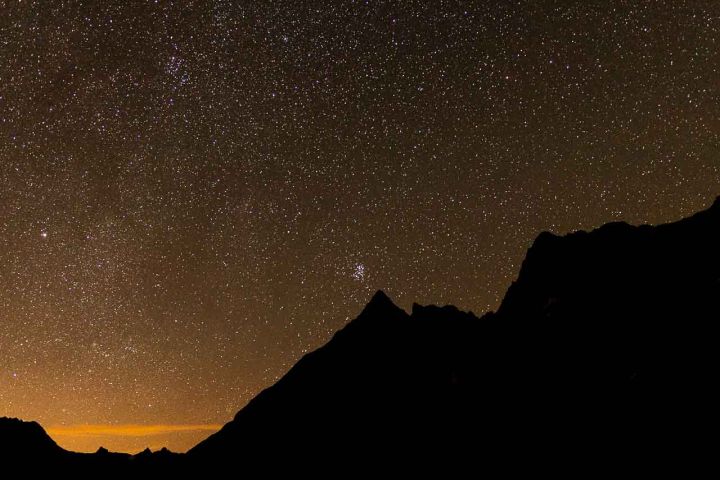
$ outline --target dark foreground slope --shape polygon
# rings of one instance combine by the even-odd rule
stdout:
[[[442,445],[448,436],[455,435],[469,426],[465,414],[475,406],[469,388],[474,388],[482,348],[478,342],[480,320],[473,315],[461,312],[453,307],[440,308],[414,306],[412,316],[397,308],[384,293],[378,291],[357,319],[336,334],[328,344],[303,358],[277,384],[261,393],[225,427],[189,452],[188,457],[193,461],[206,464],[238,461],[264,470],[287,469],[289,464],[275,464],[275,459],[282,458],[295,468],[311,471],[334,465],[364,465],[409,460],[427,445]],[[475,435],[469,428],[466,434]]]
[[[539,468],[574,469],[581,474],[633,465],[641,471],[680,465],[685,471],[712,456],[717,414],[718,323],[720,310],[720,200],[712,208],[680,222],[654,227],[613,223],[589,233],[579,232],[560,237],[543,232],[530,248],[518,278],[510,288],[498,311],[479,318],[451,307],[415,306],[409,314],[395,306],[385,294],[378,292],[361,314],[324,346],[300,360],[280,381],[257,396],[229,423],[182,457],[167,457],[162,463],[148,456],[142,466],[132,456],[118,462],[113,471],[131,468],[134,476],[153,471],[169,476],[221,474],[231,478],[282,473],[346,476],[389,471],[423,473],[434,469],[488,473],[492,470],[536,472]],[[74,470],[89,460],[73,457]],[[94,460],[96,470],[105,460]]]
[[[517,281],[510,288],[498,312],[479,319],[452,308],[414,307],[410,316],[398,308],[382,293],[377,293],[363,313],[323,347],[302,359],[282,380],[259,395],[226,426],[190,451],[187,458],[198,464],[230,464],[269,470],[294,468],[315,471],[340,464],[384,468],[387,461],[398,468],[420,469],[445,465],[528,467],[534,463],[568,465],[575,462],[587,465],[657,462],[710,452],[704,436],[713,433],[716,404],[718,319],[720,315],[720,199],[708,210],[680,222],[654,227],[612,223],[592,232],[579,232],[562,237],[541,233],[528,253]]]

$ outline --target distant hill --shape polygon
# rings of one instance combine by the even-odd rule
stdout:
[[[58,458],[67,452],[60,447],[50,438],[42,427],[37,422],[27,422],[14,418],[0,417],[0,454],[4,457],[3,460],[28,456],[35,456],[41,458]]]
[[[92,454],[71,452],[64,450],[55,443],[37,422],[28,422],[13,418],[0,417],[0,478],[38,478],[42,475],[63,473],[72,474],[81,478],[113,478],[130,476],[148,478],[164,472],[178,472],[181,467],[181,456],[163,449],[157,452],[146,450],[136,455],[109,452],[103,448]]]
[[[720,313],[720,198],[710,209],[668,225],[635,227],[622,223],[609,224],[591,232],[577,232],[562,237],[542,232],[529,250],[517,280],[510,287],[498,311],[479,318],[454,307],[414,306],[409,314],[398,307],[382,292],[377,292],[359,316],[340,331],[324,346],[302,358],[281,380],[258,395],[225,426],[182,456],[165,456],[162,464],[150,455],[140,468],[137,455],[121,461],[135,465],[135,472],[216,473],[231,477],[264,473],[331,475],[339,477],[385,473],[471,472],[535,473],[548,468],[553,472],[627,471],[629,464],[643,472],[680,463],[685,473],[700,461],[711,458],[717,405],[718,325]],[[21,444],[45,457],[55,455],[56,446],[35,423]],[[14,438],[16,434],[0,422],[0,438]]]

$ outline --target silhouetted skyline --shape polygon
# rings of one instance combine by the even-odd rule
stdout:
[[[63,448],[93,452],[100,446],[133,453],[148,447],[184,451],[232,418],[253,397],[349,321],[376,290],[383,289],[406,311],[412,304],[453,304],[480,314],[497,309],[535,236],[542,231],[565,233],[620,219],[635,224],[669,222],[705,208],[718,193],[720,3],[685,1],[407,1],[127,2],[48,1],[3,2],[0,28],[0,415],[39,421]]]
[[[136,478],[281,474],[318,476],[402,471],[406,473],[437,471],[448,477],[494,471],[538,472],[539,465],[557,470],[636,468],[667,471],[670,464],[687,471],[689,459],[698,468],[716,460],[706,436],[719,398],[712,380],[717,374],[717,323],[720,289],[720,196],[711,208],[674,223],[653,227],[614,222],[592,231],[559,236],[546,232],[539,235],[526,255],[519,276],[509,288],[498,311],[480,317],[452,306],[413,306],[408,313],[398,307],[383,291],[376,292],[358,316],[333,335],[326,344],[301,358],[278,382],[261,392],[219,430],[184,454],[149,450],[133,455],[98,450],[94,455],[64,451],[35,423],[0,417],[0,469],[24,469],[27,475],[49,471],[102,478],[110,474]]]

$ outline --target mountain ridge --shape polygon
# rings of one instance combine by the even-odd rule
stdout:
[[[631,441],[663,450],[661,439],[673,444],[652,419],[674,401],[681,406],[685,400],[669,389],[668,384],[699,395],[707,393],[699,377],[712,374],[702,361],[713,357],[708,341],[717,333],[710,319],[719,310],[713,300],[720,297],[720,263],[716,246],[720,244],[720,196],[709,209],[669,224],[632,226],[624,222],[609,223],[589,232],[580,231],[561,236],[541,232],[529,250],[516,280],[511,284],[497,312],[489,312],[480,318],[451,306],[413,306],[411,313],[399,314],[399,322],[382,322],[382,312],[375,311],[376,334],[404,352],[397,358],[376,345],[378,354],[388,354],[388,364],[400,364],[408,356],[417,362],[403,373],[408,378],[445,378],[448,384],[419,381],[394,392],[390,381],[373,379],[387,391],[390,405],[399,395],[407,406],[413,392],[431,393],[432,401],[422,400],[420,408],[456,409],[455,415],[423,420],[436,438],[444,433],[440,419],[457,418],[501,441],[516,445],[503,431],[508,425],[539,441],[537,430],[554,429],[555,440],[571,451],[575,447],[561,438],[573,435],[591,442],[610,439],[612,427],[624,432],[625,438],[616,440],[630,456]],[[264,402],[272,412],[272,390],[257,398],[252,415],[242,409],[228,426],[188,452],[189,458],[220,460],[231,450],[249,453],[248,457],[263,457],[244,436],[261,438],[260,428],[276,428],[272,415],[256,413]],[[412,432],[412,418],[386,415],[368,399],[348,404],[379,409],[361,421],[381,426],[393,420]],[[310,388],[322,388],[323,394],[348,399],[362,394],[361,389],[307,383]],[[333,350],[334,342],[357,330],[365,311],[312,356],[313,360]],[[414,340],[431,349],[444,342],[451,346],[435,357],[411,345]],[[687,432],[690,427],[679,418],[667,417],[667,431]],[[292,379],[308,363],[303,360],[279,382],[302,383]],[[279,427],[292,431],[310,428],[307,423],[287,421]],[[495,411],[499,419],[483,419],[478,410]],[[502,455],[489,441],[479,441],[483,448]],[[373,456],[393,447],[380,442]],[[402,438],[421,452],[411,434]],[[375,296],[396,308],[382,291]],[[351,441],[353,451],[362,453],[364,446]],[[337,455],[328,441],[319,447]],[[450,442],[455,453],[464,450],[458,442]],[[422,332],[424,319],[432,324],[431,331]],[[583,431],[578,430],[573,417],[582,418]],[[305,405],[308,412],[322,416],[312,405]],[[313,455],[296,446],[300,457]],[[546,415],[555,416],[555,423],[547,423]],[[365,424],[351,427],[364,433]],[[334,359],[325,358],[327,364],[340,364]],[[596,410],[594,417],[587,417],[587,410]],[[331,408],[329,417],[342,414]],[[595,432],[596,440],[587,437],[589,431]],[[358,360],[369,371],[374,367]],[[413,405],[408,416],[418,413]],[[258,416],[266,419],[258,427]],[[452,429],[451,436],[464,429]]]
[[[644,461],[683,454],[691,447],[702,453],[706,449],[695,440],[718,399],[710,387],[717,376],[717,320],[720,316],[720,196],[710,208],[675,222],[654,226],[612,222],[589,232],[580,231],[561,236],[544,231],[535,239],[497,311],[478,316],[453,306],[413,305],[409,313],[395,305],[382,290],[376,292],[358,316],[339,331],[322,347],[302,357],[278,382],[259,393],[221,429],[180,457],[167,459],[161,468],[201,471],[244,468],[246,472],[335,471],[348,463],[369,472],[382,467],[423,469],[451,464],[468,467],[481,460],[496,466],[519,457],[542,463],[568,463],[567,455],[586,462]]]

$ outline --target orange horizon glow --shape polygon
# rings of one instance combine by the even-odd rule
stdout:
[[[96,451],[99,445],[103,445],[111,451],[131,453],[136,453],[147,447],[154,451],[165,446],[174,451],[185,451],[210,434],[222,428],[222,424],[120,424],[116,425],[98,424],[75,424],[73,425],[52,425],[46,429],[47,433],[62,447],[72,451],[87,452]],[[179,437],[186,437],[185,441],[178,442]],[[184,444],[178,450],[178,443]]]

